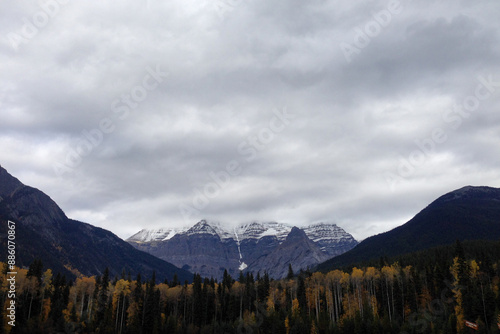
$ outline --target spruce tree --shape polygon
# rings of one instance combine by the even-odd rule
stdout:
[[[293,269],[291,264],[290,262],[288,269],[287,279],[290,280],[294,278],[294,274]]]

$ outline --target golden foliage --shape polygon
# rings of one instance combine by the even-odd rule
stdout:
[[[299,302],[297,298],[294,298],[292,302],[292,316],[294,317],[298,317],[300,314],[300,309]]]

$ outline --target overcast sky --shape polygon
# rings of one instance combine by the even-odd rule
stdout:
[[[497,0],[450,1],[212,0],[159,0],[111,1],[25,0],[4,2],[0,6],[0,164],[27,185],[41,189],[55,200],[69,217],[103,227],[125,239],[143,228],[191,225],[204,218],[232,224],[253,221],[277,221],[301,226],[320,221],[335,222],[359,240],[403,224],[442,194],[467,185],[500,186],[500,5]]]

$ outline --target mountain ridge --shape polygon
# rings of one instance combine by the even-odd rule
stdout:
[[[335,233],[339,234],[339,238],[346,237],[348,238],[353,237],[335,223],[320,222],[311,224],[304,226],[297,226],[285,223],[271,222],[260,222],[254,221],[250,223],[241,223],[233,227],[227,227],[223,224],[219,222],[213,222],[206,219],[202,219],[194,225],[190,227],[185,226],[177,228],[173,227],[166,227],[149,229],[145,228],[134,234],[124,240],[136,242],[147,242],[168,240],[177,234],[181,234],[185,233],[192,234],[203,231],[209,233],[218,235],[221,240],[226,239],[236,239],[235,235],[238,235],[238,240],[253,239],[259,239],[265,236],[276,236],[280,241],[284,241],[291,231],[293,227],[297,227],[305,231],[309,237],[316,237],[315,241],[319,241],[319,237],[315,236],[317,229],[327,226],[337,229],[334,233],[330,233],[331,238]],[[196,226],[201,223],[210,225],[210,230],[205,227],[204,231],[202,227]],[[260,232],[257,227],[261,228]]]
[[[36,258],[42,260],[44,267],[71,277],[78,276],[82,274],[87,276],[98,275],[108,266],[111,275],[119,275],[124,271],[133,275],[141,274],[151,277],[154,270],[160,279],[172,279],[176,272],[180,280],[192,280],[191,274],[165,261],[143,252],[139,251],[118,237],[110,231],[68,218],[61,208],[46,194],[35,188],[27,186],[7,172],[4,168],[0,167],[0,244],[7,249],[7,220],[13,221],[16,225],[16,265],[27,268]],[[6,261],[6,252],[0,252],[0,261]]]
[[[481,186],[466,186],[444,194],[433,201],[406,223],[389,231],[372,236],[359,243],[355,248],[321,264],[316,267],[321,271],[383,257],[391,257],[427,249],[438,246],[453,244],[457,240],[495,240],[500,238],[500,188]]]
[[[204,276],[213,276],[217,278],[221,278],[225,268],[232,275],[238,275],[240,270],[248,271],[254,273],[267,271],[271,277],[280,278],[287,273],[288,264],[292,264],[297,270],[311,267],[328,258],[341,254],[355,246],[357,242],[351,235],[334,223],[322,223],[310,224],[302,229],[287,224],[276,222],[258,222],[242,223],[230,228],[218,222],[210,222],[204,219],[189,227],[150,229],[144,229],[125,240],[136,247],[185,269],[193,271],[198,271]],[[291,241],[283,246],[294,229],[300,230],[305,235],[302,244],[296,243],[290,246]],[[288,253],[279,251],[289,244]]]

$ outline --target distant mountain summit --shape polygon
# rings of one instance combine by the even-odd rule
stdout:
[[[255,262],[252,267],[253,271],[262,272],[267,271],[271,277],[275,277],[282,278],[286,276],[288,272],[288,265],[292,264],[293,268],[300,269],[311,268],[331,257],[327,252],[322,251],[321,247],[310,239],[307,235],[305,231],[294,226],[284,241],[268,254],[264,255]]]
[[[132,275],[140,273],[144,276],[150,277],[155,270],[159,279],[172,279],[176,272],[180,280],[192,280],[192,274],[149,254],[139,251],[109,231],[84,223],[69,219],[54,201],[48,196],[39,190],[25,185],[7,172],[4,168],[0,167],[0,247],[7,250],[7,220],[14,221],[16,228],[16,265],[23,267],[29,266],[34,259],[41,259],[44,267],[73,277],[82,274],[88,276],[101,274],[104,269],[108,266],[111,275],[120,275],[123,271]],[[6,261],[7,252],[0,252],[0,261]]]
[[[233,228],[229,228],[220,223],[202,220],[191,227],[152,229],[154,230],[143,229],[126,240],[133,246],[193,272],[199,272],[203,276],[221,278],[225,269],[232,275],[238,275],[240,270],[248,271],[254,273],[267,271],[272,277],[280,278],[286,275],[289,263],[297,270],[314,266],[323,261],[353,248],[358,243],[351,235],[335,224],[327,223],[314,224],[301,229],[286,224],[275,222],[254,222],[241,224]],[[299,242],[292,238],[295,234],[302,236]]]
[[[456,190],[446,194],[440,197],[431,204],[432,205],[445,204],[443,203],[464,200],[479,200],[481,199],[489,201],[491,200],[496,201],[500,201],[500,189],[491,187],[483,186],[471,186],[469,185]]]
[[[191,227],[168,228],[152,229],[144,229],[135,234],[127,239],[127,241],[141,243],[145,243],[155,241],[165,241],[170,239],[177,234],[185,234],[190,235],[208,233],[206,234],[218,235],[220,239],[238,239],[241,241],[245,239],[259,239],[265,236],[271,235],[276,236],[278,240],[283,241],[291,230],[292,226],[280,223],[272,222],[268,222],[264,223],[256,222],[241,224],[235,228],[228,228],[218,222],[209,222],[206,220],[202,220]]]
[[[467,186],[441,196],[430,204],[407,223],[392,230],[366,239],[353,249],[320,265],[318,268],[325,271],[334,268],[372,259],[377,259],[381,257],[389,257],[454,243],[457,240],[500,240],[500,189],[482,186],[478,187]]]
[[[10,195],[18,189],[23,187],[24,186],[19,180],[8,173],[5,169],[0,166],[0,197],[5,197]]]

